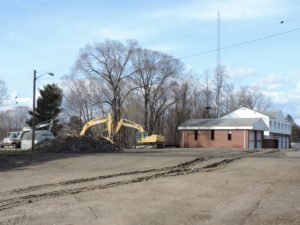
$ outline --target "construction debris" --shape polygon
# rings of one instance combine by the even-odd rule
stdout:
[[[58,136],[56,139],[52,140],[47,140],[40,143],[36,145],[36,151],[43,152],[55,152],[59,153],[59,152],[82,153],[86,153],[109,152],[118,152],[121,150],[118,147],[105,139],[101,138],[97,139],[97,140],[91,137],[77,136]]]

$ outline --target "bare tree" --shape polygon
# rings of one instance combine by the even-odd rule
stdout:
[[[185,83],[177,83],[174,89],[173,89],[175,101],[174,105],[171,106],[167,111],[165,117],[166,117],[165,130],[164,134],[165,134],[167,144],[175,145],[179,145],[179,133],[177,129],[180,124],[184,122],[188,119],[191,118],[192,110],[191,111],[192,105],[192,101],[193,101],[189,83],[187,82],[183,82]]]
[[[235,94],[234,85],[232,84],[227,84],[224,89],[224,94],[225,108],[223,112],[225,114],[226,114],[237,109],[236,102],[235,104],[236,98]]]
[[[258,88],[252,87],[241,87],[238,89],[234,89],[233,85],[231,85],[226,87],[226,107],[227,109],[225,113],[227,113],[235,110],[241,107],[245,107],[261,111],[266,110],[271,104],[270,100],[263,95]]]
[[[88,45],[80,51],[80,55],[76,63],[77,67],[76,66],[77,71],[87,76],[96,76],[100,77],[103,84],[106,89],[103,92],[103,102],[109,104],[115,121],[119,120],[121,117],[122,106],[125,100],[128,96],[128,92],[124,93],[124,91],[122,88],[122,84],[134,73],[134,69],[131,65],[131,57],[133,53],[136,43],[130,41],[125,45],[120,42],[116,41],[106,41],[104,42],[96,43],[93,45]]]
[[[258,88],[254,87],[241,87],[239,91],[237,92],[240,94],[241,98],[241,105],[242,105],[251,109],[262,111],[270,107],[271,104],[269,99],[268,99],[262,94]]]
[[[215,115],[218,119],[220,117],[221,113],[222,98],[223,94],[223,90],[226,80],[227,76],[226,72],[225,67],[221,66],[217,66],[214,72],[214,77],[215,95]]]
[[[143,103],[144,119],[144,127],[151,135],[154,131],[158,132],[160,125],[159,125],[161,117],[165,111],[170,105],[174,104],[174,100],[170,96],[170,91],[175,84],[172,80],[182,73],[182,63],[178,60],[172,57],[157,51],[153,51],[146,49],[136,48],[132,60],[135,71],[132,81],[133,81],[137,90],[136,92],[140,95]]]
[[[20,106],[13,109],[8,109],[0,112],[0,125],[1,123],[0,132],[0,137],[2,138],[7,135],[7,132],[13,131],[17,131],[22,130],[23,126],[25,126],[25,123],[28,116],[28,112],[29,108],[24,106]]]
[[[204,72],[204,80],[198,80],[194,79],[189,82],[189,86],[191,90],[192,93],[190,97],[191,101],[192,109],[191,107],[192,113],[192,117],[197,118],[209,118],[215,114],[211,114],[211,110],[214,106],[214,93],[212,89],[212,83],[209,79],[209,71]]]
[[[70,116],[77,116],[80,120],[82,124],[92,119],[96,116],[101,116],[107,112],[108,110],[103,102],[102,98],[104,89],[103,84],[99,78],[95,77],[88,77],[84,79],[78,79],[69,76],[65,78],[65,99],[64,103],[65,113]]]

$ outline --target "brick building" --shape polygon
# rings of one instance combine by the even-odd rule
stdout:
[[[210,148],[240,148],[247,149],[262,148],[263,140],[263,132],[269,130],[265,123],[261,118],[220,118],[218,119],[195,119],[189,120],[179,126],[178,129],[180,132],[180,146],[186,148],[195,148],[199,147]]]
[[[268,129],[264,131],[264,137],[263,148],[280,148],[282,149],[290,147],[291,137],[291,125],[285,118],[281,111],[256,111],[243,107],[236,110],[222,117],[223,118],[261,118],[265,123]]]

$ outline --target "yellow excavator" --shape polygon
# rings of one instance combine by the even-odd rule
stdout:
[[[98,117],[89,121],[85,124],[81,130],[80,135],[81,136],[85,136],[88,134],[88,130],[93,126],[100,124],[106,124],[106,128],[107,134],[102,137],[111,142],[113,142],[113,126],[112,117],[110,113],[107,118],[104,118]]]
[[[115,134],[117,134],[122,127],[127,127],[136,129],[138,131],[136,137],[136,144],[139,145],[151,145],[155,147],[161,148],[165,146],[164,145],[165,140],[164,136],[156,134],[153,134],[149,136],[142,126],[141,125],[129,120],[125,119],[121,119],[116,123],[113,122],[111,114],[107,114],[109,115],[105,118],[103,118],[99,117],[89,121],[84,125],[80,133],[81,136],[86,136],[88,132],[89,129],[93,126],[100,124],[106,124],[106,131],[104,136],[103,134],[103,138],[113,143],[113,138]],[[113,125],[116,124],[115,126]]]

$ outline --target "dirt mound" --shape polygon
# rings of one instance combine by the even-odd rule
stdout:
[[[117,147],[117,146],[102,138],[95,140],[95,139],[91,137],[73,136],[60,136],[53,140],[47,140],[36,145],[36,151],[43,152],[72,152],[74,153],[79,152],[83,153],[98,152],[117,152],[121,150]]]

